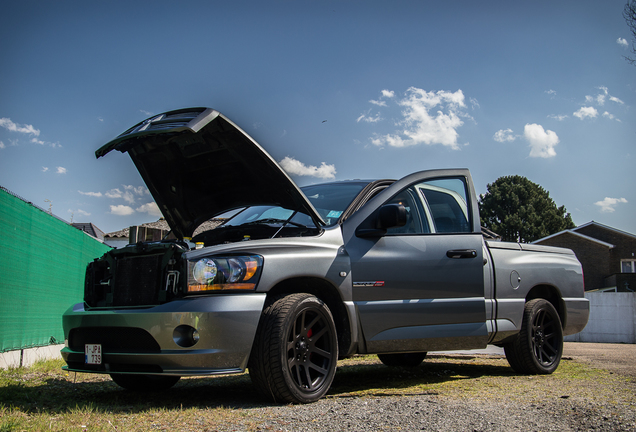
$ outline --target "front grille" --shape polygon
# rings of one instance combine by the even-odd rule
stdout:
[[[113,249],[100,258],[90,263],[87,268],[84,295],[84,301],[88,309],[93,308],[101,308],[151,306],[162,304],[182,295],[183,291],[184,278],[179,278],[184,262],[181,258],[187,247],[183,244],[171,241],[133,244],[120,249]]]
[[[80,352],[84,352],[85,344],[101,344],[103,353],[160,353],[160,346],[152,336],[144,329],[132,327],[81,327],[72,329],[69,333],[68,342],[70,350]]]
[[[161,264],[163,255],[159,254],[154,255],[140,256],[117,260],[115,278],[115,290],[113,296],[113,306],[144,305],[157,304],[159,291],[162,286],[162,271]]]

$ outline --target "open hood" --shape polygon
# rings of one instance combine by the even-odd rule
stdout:
[[[228,210],[255,205],[275,205],[309,214],[320,226],[325,224],[307,198],[267,152],[246,133],[218,111],[208,108],[191,108],[167,112],[154,116],[132,127],[96,151],[97,159],[115,149],[129,154],[174,233],[178,238],[189,237],[201,223]]]

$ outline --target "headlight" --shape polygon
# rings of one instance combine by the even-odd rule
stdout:
[[[254,290],[260,274],[263,262],[262,257],[255,255],[249,256],[207,257],[188,262],[188,293],[222,290]]]

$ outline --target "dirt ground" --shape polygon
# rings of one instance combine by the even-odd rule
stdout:
[[[563,356],[620,374],[636,378],[636,344],[611,344],[597,343],[575,342],[566,342],[564,346],[564,351]]]

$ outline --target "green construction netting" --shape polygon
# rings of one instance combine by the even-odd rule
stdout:
[[[110,247],[27,202],[0,188],[0,321],[0,352],[59,343],[64,343],[61,315],[73,304],[82,301],[86,265],[95,258],[104,254]]]

